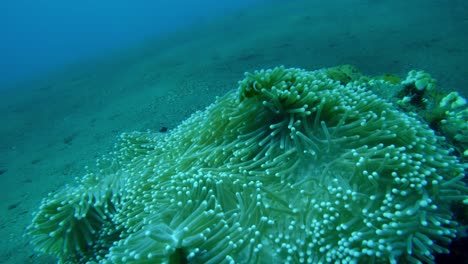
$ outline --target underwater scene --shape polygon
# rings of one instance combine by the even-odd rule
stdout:
[[[0,238],[0,263],[135,263],[227,263],[430,263],[468,263],[468,44],[468,1],[414,0],[410,1],[364,0],[320,1],[315,0],[161,1],[83,1],[79,3],[51,0],[32,2],[18,1],[0,4],[0,70]]]

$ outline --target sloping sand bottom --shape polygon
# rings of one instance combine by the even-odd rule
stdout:
[[[344,0],[337,7],[321,1],[293,1],[287,4],[265,6],[236,13],[214,23],[196,27],[152,40],[132,49],[67,68],[62,71],[13,89],[0,91],[0,214],[0,263],[55,263],[53,258],[36,254],[23,234],[42,198],[67,184],[73,184],[74,178],[83,174],[85,164],[92,166],[96,158],[110,151],[117,135],[126,131],[172,129],[196,110],[201,110],[219,96],[236,87],[244,72],[281,65],[311,69],[346,64],[356,65],[364,74],[394,73],[404,76],[409,69],[422,69],[432,74],[442,87],[468,95],[468,4],[464,1],[450,1],[450,7],[436,0],[396,1],[374,1]]]

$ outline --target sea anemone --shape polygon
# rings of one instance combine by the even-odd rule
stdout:
[[[126,133],[121,135],[115,151],[98,162],[98,169],[85,175],[76,187],[69,187],[44,199],[28,230],[37,249],[57,257],[60,262],[137,263],[325,263],[335,262],[348,263],[434,263],[435,254],[448,252],[449,243],[458,236],[458,224],[450,207],[467,199],[468,190],[464,182],[465,166],[449,145],[416,114],[403,111],[394,103],[377,95],[375,90],[398,85],[381,79],[349,77],[345,82],[336,79],[338,68],[309,71],[293,68],[278,67],[247,74],[237,89],[218,99],[204,110],[195,113],[175,129],[164,133]]]

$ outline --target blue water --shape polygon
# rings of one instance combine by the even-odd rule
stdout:
[[[31,237],[25,234],[25,228],[32,222],[32,213],[38,210],[40,202],[48,193],[77,184],[75,180],[85,174],[85,166],[93,167],[97,158],[111,151],[121,133],[136,131],[171,131],[192,114],[214,102],[215,98],[237,88],[245,73],[282,65],[312,70],[346,64],[353,65],[366,76],[386,76],[391,80],[405,77],[409,70],[423,70],[437,80],[437,87],[445,91],[456,91],[466,98],[468,91],[468,0],[341,0],[337,1],[303,0],[99,0],[68,1],[64,0],[0,0],[0,237],[9,243],[0,243],[0,264],[56,263],[55,257],[37,254],[30,243]],[[458,263],[449,260],[439,263]]]
[[[88,0],[78,1],[44,0],[32,1],[22,0],[0,1],[0,69],[0,89],[22,79],[26,79],[71,63],[122,48],[139,42],[147,38],[170,32],[195,23],[205,22],[235,10],[248,7],[263,0],[230,0],[226,1],[208,0],[189,1],[185,0],[160,1],[142,0],[106,0],[98,1]]]

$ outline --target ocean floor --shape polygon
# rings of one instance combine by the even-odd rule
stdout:
[[[172,129],[196,110],[201,110],[219,96],[236,87],[244,72],[281,65],[304,68],[309,70],[343,64],[352,64],[367,75],[392,73],[403,76],[412,68],[428,71],[444,89],[459,91],[464,97],[468,95],[468,2],[460,0],[449,1],[450,5],[434,0],[397,1],[345,0],[336,6],[329,1],[310,1],[282,1],[288,4],[274,4],[234,13],[217,20],[153,39],[135,47],[78,64],[8,89],[0,89],[0,238],[0,263],[53,263],[55,259],[35,253],[24,233],[43,197],[67,184],[73,184],[74,178],[83,175],[85,165],[92,166],[97,158],[111,150],[116,138],[121,132],[151,130]]]

